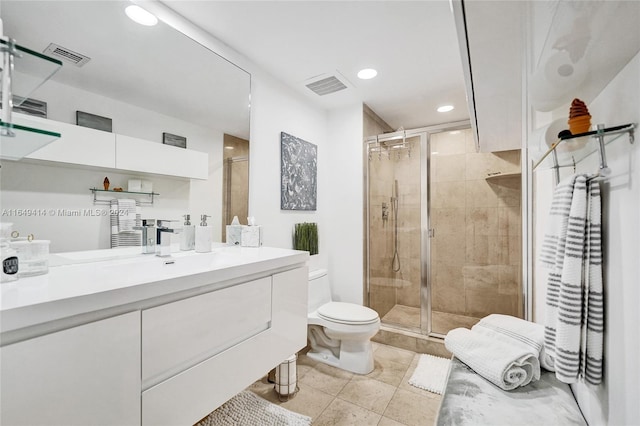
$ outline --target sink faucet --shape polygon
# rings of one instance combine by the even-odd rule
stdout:
[[[170,222],[177,222],[174,220],[157,220],[156,237],[156,255],[162,257],[167,257],[171,255],[170,242],[170,236],[167,235],[165,238],[161,238],[163,233],[177,233],[182,232],[180,228],[170,228]]]
[[[155,226],[156,219],[142,219],[142,226],[137,226],[133,229],[141,231],[142,248],[142,253],[145,254],[155,253],[156,249],[156,241],[155,236],[153,231]]]

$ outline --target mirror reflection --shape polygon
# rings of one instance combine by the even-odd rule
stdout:
[[[161,21],[153,26],[143,26],[128,18],[124,9],[132,3],[125,1],[3,1],[0,12],[4,25],[4,33],[21,45],[63,61],[63,68],[30,95],[31,100],[46,102],[46,112],[19,110],[59,122],[75,124],[77,111],[111,119],[113,133],[161,143],[165,133],[186,139],[186,149],[208,153],[208,180],[191,180],[137,173],[140,169],[119,173],[105,169],[75,170],[64,163],[47,163],[53,167],[65,167],[55,171],[68,185],[64,187],[39,182],[46,174],[41,162],[2,162],[2,208],[54,208],[92,207],[88,187],[102,186],[102,178],[110,174],[114,186],[125,186],[130,177],[140,177],[154,182],[153,191],[161,193],[153,207],[143,207],[142,216],[176,220],[188,212],[196,223],[202,213],[211,216],[208,223],[214,227],[214,241],[222,241],[224,227],[236,214],[243,224],[247,217],[250,77],[248,73]],[[18,217],[2,217],[2,222],[14,222],[25,233],[35,233],[37,237],[52,239],[52,251],[83,250],[109,247],[109,223],[85,224],[100,230],[88,229],[92,241],[73,244],[53,241],[65,231],[77,231],[77,224],[63,218],[40,218]],[[72,183],[84,179],[92,179],[77,186]],[[148,162],[158,161],[149,155]]]

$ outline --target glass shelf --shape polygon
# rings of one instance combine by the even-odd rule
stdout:
[[[31,153],[61,137],[60,133],[40,129],[21,125],[7,123],[0,121],[0,157],[3,159],[18,160]]]
[[[146,204],[153,205],[154,201],[154,197],[160,195],[159,193],[151,192],[124,191],[124,190],[120,191],[100,189],[94,187],[89,189],[94,195],[94,203],[100,203],[105,204],[110,203],[111,199],[103,200],[97,198],[97,193],[123,194],[129,194],[144,195],[149,197],[150,201],[145,203],[141,201],[141,204]]]
[[[148,195],[152,195],[156,196],[161,194],[158,193],[152,192],[144,192],[130,191],[126,191],[122,190],[122,191],[111,190],[107,190],[96,188],[90,188],[91,191],[97,192],[101,192],[122,193],[137,194]]]
[[[18,106],[31,95],[31,93],[52,77],[62,66],[62,62],[58,60],[32,50],[14,43],[14,70],[12,74],[12,86],[11,91],[14,96],[14,106]],[[6,48],[10,44],[5,40],[0,38],[0,48]]]
[[[572,167],[579,163],[599,150],[600,146],[598,142],[598,138],[602,137],[604,147],[628,134],[629,141],[633,144],[635,124],[634,123],[605,128],[600,132],[596,130],[574,135],[570,135],[563,137],[545,152],[534,165],[533,169],[546,169],[555,168]],[[554,155],[553,150],[557,156],[557,162],[554,162]]]
[[[485,179],[487,182],[499,185],[506,186],[513,186],[511,185],[517,182],[518,186],[521,179],[521,172],[512,172],[510,173],[501,173],[489,175]]]

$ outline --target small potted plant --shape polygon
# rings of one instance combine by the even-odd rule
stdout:
[[[318,231],[316,223],[303,223],[295,224],[294,233],[294,249],[299,250],[308,251],[312,255],[318,254]]]

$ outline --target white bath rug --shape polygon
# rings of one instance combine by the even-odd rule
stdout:
[[[240,425],[247,426],[307,426],[311,425],[311,418],[291,411],[262,399],[250,391],[242,391],[199,422],[196,426],[236,426]]]
[[[427,354],[422,354],[419,359],[418,364],[414,372],[409,381],[409,384],[422,389],[438,394],[442,394],[446,383],[450,366],[450,359],[434,356]]]

